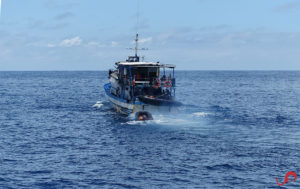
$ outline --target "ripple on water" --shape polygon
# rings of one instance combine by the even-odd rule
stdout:
[[[122,116],[116,113],[104,97],[103,85],[106,81],[106,72],[0,72],[0,171],[0,188],[149,188],[272,188],[276,187],[275,178],[283,178],[287,171],[300,172],[299,140],[300,106],[300,72],[182,72],[177,73],[178,88],[176,98],[185,104],[176,115],[155,115],[154,121],[140,122],[135,121],[130,117]],[[298,187],[300,183],[296,182],[287,184],[287,187]]]

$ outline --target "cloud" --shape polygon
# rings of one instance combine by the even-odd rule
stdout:
[[[149,61],[158,61],[176,64],[179,69],[289,69],[300,69],[299,61],[300,57],[299,45],[300,41],[300,32],[273,32],[263,28],[253,29],[237,29],[225,26],[206,26],[208,27],[189,28],[179,28],[165,31],[160,33],[154,32],[140,39],[143,42],[148,42],[147,47],[152,51],[144,51],[139,53],[146,56]],[[57,40],[58,36],[50,36],[46,35],[40,36],[35,33],[31,32],[26,33],[22,31],[8,32],[1,28],[0,31],[0,55],[1,59],[0,69],[20,70],[37,69],[43,70],[60,69],[105,69],[112,65],[108,63],[100,64],[98,68],[96,62],[111,62],[112,56],[115,61],[123,60],[130,52],[125,50],[129,42],[134,36],[123,34],[119,34],[110,38],[100,36],[94,37],[82,36],[78,34]],[[19,62],[31,62],[31,64],[25,66]],[[79,67],[74,67],[73,64],[67,64],[68,61],[76,64]],[[83,64],[84,60],[91,63],[89,65]],[[163,41],[165,44],[161,45]]]
[[[106,46],[102,44],[94,41],[92,41],[88,42],[85,46],[90,47],[104,47]]]
[[[201,47],[209,45],[209,46],[219,44],[230,44],[234,43],[236,45],[241,45],[247,43],[247,44],[257,42],[257,37],[263,33],[264,33],[264,29],[256,29],[241,31],[236,31],[232,30],[230,26],[213,26],[211,27],[205,27],[190,29],[186,28],[182,28],[174,29],[162,32],[154,35],[152,44],[157,45],[166,45],[178,46],[197,47]],[[263,37],[268,37],[267,35]]]
[[[52,48],[57,47],[70,47],[79,46],[88,48],[92,49],[101,48],[105,48],[114,47],[120,44],[114,41],[113,41],[108,44],[100,43],[96,41],[90,41],[85,43],[82,41],[85,41],[78,36],[76,36],[76,37],[68,39],[64,39],[64,40],[58,43],[51,42],[45,43],[42,46],[40,43],[37,45],[36,46]]]
[[[152,41],[152,37],[147,37],[149,38],[141,38],[139,41],[139,43],[144,44],[142,43],[147,43]]]
[[[70,12],[64,12],[66,13],[62,13],[54,17],[56,18],[53,19],[58,20],[63,20],[73,16],[74,15]]]
[[[82,42],[82,39],[78,36],[70,39],[67,39],[63,40],[60,44],[60,46],[65,47],[79,46]]]
[[[57,46],[54,44],[49,43],[48,45],[47,43],[47,47],[52,48]]]
[[[294,1],[292,2],[287,2],[276,8],[275,7],[275,11],[280,12],[287,12],[294,9],[298,8],[300,4],[299,2]]]
[[[212,27],[213,29],[207,29],[200,28],[189,31],[185,31],[180,29],[176,30],[167,31],[153,35],[153,41],[149,48],[152,49],[150,55],[158,58],[162,62],[172,62],[178,65],[180,69],[186,68],[189,69],[195,67],[195,69],[295,69],[299,69],[298,59],[300,56],[298,45],[300,42],[300,32],[271,32],[263,28],[238,30],[234,29],[225,29],[217,27]],[[191,64],[191,66],[184,65],[180,60],[183,59]],[[286,67],[282,66],[286,62]]]
[[[150,37],[146,37],[148,38],[140,38],[139,40],[139,44],[149,43],[153,41],[151,40],[154,38]],[[135,40],[134,39],[131,43],[131,44],[135,44]]]
[[[111,47],[115,47],[119,44],[117,42],[113,41],[111,43]]]
[[[165,44],[169,39],[175,35],[176,35],[177,32],[171,31],[166,31],[168,32],[164,32],[160,33],[157,37],[157,40],[163,44]]]

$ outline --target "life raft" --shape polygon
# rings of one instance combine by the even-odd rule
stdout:
[[[149,112],[145,111],[139,111],[141,112],[137,112],[135,115],[135,120],[138,121],[142,121],[153,120],[153,117],[152,116]]]
[[[161,83],[159,79],[156,79],[154,82],[153,87],[155,88],[159,88],[161,85]]]
[[[170,80],[168,80],[164,82],[164,86],[167,88],[173,87],[172,86],[172,84]]]

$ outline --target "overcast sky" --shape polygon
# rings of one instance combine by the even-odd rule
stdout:
[[[149,61],[159,61],[163,63],[176,64],[178,69],[185,70],[300,70],[300,0],[294,0],[164,0],[140,0],[139,7],[140,12],[139,17],[138,31],[140,35],[141,47],[148,47],[149,51],[139,52]],[[115,61],[125,60],[128,55],[132,55],[135,53],[125,48],[133,47],[133,41],[136,31],[138,0],[2,0],[2,8],[0,20],[0,70],[106,70],[112,67]]]

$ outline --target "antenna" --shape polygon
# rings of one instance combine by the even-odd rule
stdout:
[[[134,50],[135,52],[135,57],[138,57],[138,51],[141,50],[150,50],[147,48],[139,48],[139,36],[140,35],[136,34],[135,43],[135,48],[125,48],[129,50]]]
[[[135,42],[135,46],[134,50],[133,48],[128,48],[126,49],[133,50],[135,51],[135,55],[134,57],[136,62],[140,61],[139,60],[138,51],[141,50],[149,50],[146,48],[140,48],[139,50],[139,33],[138,35],[139,18],[140,14],[139,16],[140,2],[140,0],[137,0],[137,12],[136,17],[137,15],[136,26],[136,33]]]
[[[135,47],[135,57],[137,58],[138,57],[137,52],[138,54],[138,36],[139,38],[138,33],[139,19],[139,14],[140,2],[141,1],[137,0],[137,16],[136,31],[136,35],[135,44],[136,42]]]
[[[140,4],[140,0],[137,0],[137,18],[136,22],[137,20],[136,25],[136,32],[138,35],[139,18],[140,14],[139,16]]]

